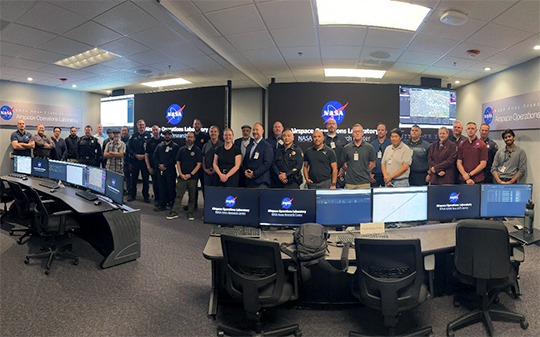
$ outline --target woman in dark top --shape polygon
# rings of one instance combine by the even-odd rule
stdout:
[[[232,129],[228,128],[224,130],[223,136],[224,140],[224,145],[216,149],[214,158],[213,167],[218,176],[219,180],[216,186],[234,187],[238,187],[239,183],[239,170],[241,162],[241,149],[233,144],[233,139],[234,135]]]
[[[441,127],[438,132],[439,140],[433,143],[430,147],[428,154],[428,161],[430,177],[430,183],[435,185],[446,184],[454,184],[455,182],[457,151],[457,145],[448,139],[449,131],[446,127]]]

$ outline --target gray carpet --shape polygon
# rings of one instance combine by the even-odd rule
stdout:
[[[77,238],[72,239],[75,253],[81,258],[78,267],[65,260],[54,261],[50,276],[44,274],[45,260],[34,260],[27,266],[23,262],[26,253],[39,250],[40,240],[33,238],[25,245],[17,245],[15,237],[10,237],[8,231],[11,225],[3,223],[0,235],[0,336],[215,336],[218,322],[243,326],[242,307],[221,305],[216,320],[207,316],[211,282],[210,262],[204,259],[202,252],[207,240],[211,225],[203,224],[201,207],[196,212],[196,221],[188,222],[183,213],[179,219],[169,221],[165,219],[166,212],[154,213],[151,205],[137,201],[129,204],[142,209],[142,256],[138,260],[104,270],[99,267],[102,257],[87,243]],[[305,336],[348,336],[349,331],[358,331],[381,335],[382,318],[379,313],[360,306],[351,306],[340,309],[298,309],[294,307],[274,308],[265,312],[264,321],[269,328],[297,322]],[[525,249],[526,259],[521,268],[521,281],[523,296],[516,301],[503,294],[499,305],[524,314],[530,323],[529,330],[523,330],[515,323],[494,323],[497,336],[540,336],[540,267],[540,247],[532,246]],[[427,301],[416,309],[400,317],[400,329],[416,326],[432,325],[435,336],[445,336],[446,323],[468,311],[465,307],[454,308],[451,297],[447,296]],[[457,336],[488,336],[480,323],[455,332]]]

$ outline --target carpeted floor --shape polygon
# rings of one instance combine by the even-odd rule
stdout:
[[[211,227],[202,221],[202,207],[196,210],[196,221],[188,221],[183,213],[179,219],[165,220],[166,212],[154,213],[151,205],[137,201],[129,204],[142,210],[142,256],[138,260],[104,270],[99,267],[102,257],[88,243],[73,237],[74,252],[81,258],[78,267],[64,260],[56,260],[49,276],[44,274],[45,260],[33,260],[28,266],[23,263],[26,252],[39,250],[40,240],[33,238],[25,245],[17,245],[15,237],[9,237],[10,219],[0,227],[0,336],[215,336],[218,322],[243,325],[243,310],[237,306],[221,306],[215,320],[207,316],[208,303],[211,287],[210,263],[201,256]],[[383,334],[381,314],[358,305],[339,309],[298,309],[292,306],[267,310],[263,319],[269,328],[298,322],[304,336],[348,336],[349,331],[359,331],[371,334]],[[540,336],[540,246],[530,246],[525,249],[526,259],[521,268],[521,282],[523,295],[518,301],[501,294],[500,305],[524,314],[530,323],[529,330],[522,330],[518,324],[494,322],[497,336]],[[451,296],[430,299],[416,309],[400,317],[400,328],[415,326],[432,325],[435,336],[445,336],[446,323],[468,311],[465,307],[454,308]],[[457,336],[488,336],[480,323],[455,332]]]

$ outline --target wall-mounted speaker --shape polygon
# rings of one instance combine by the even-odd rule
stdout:
[[[442,82],[441,78],[435,78],[425,77],[421,77],[421,86],[426,87],[437,88],[441,88],[441,82]]]

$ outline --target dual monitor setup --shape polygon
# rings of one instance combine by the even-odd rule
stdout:
[[[334,190],[317,190],[255,189],[207,187],[205,195],[204,221],[210,224],[256,226],[298,226],[304,223],[315,222],[322,225],[335,227],[356,225],[373,222],[394,223],[405,223],[431,221],[451,221],[455,219],[463,219],[501,217],[524,217],[526,203],[532,196],[532,184],[499,185],[493,184],[474,185],[438,185],[348,190],[344,189]]]
[[[90,190],[107,196],[115,202],[119,204],[123,204],[123,185],[124,179],[123,175],[112,171],[100,168],[89,166],[83,164],[22,156],[14,156],[14,170],[16,173],[46,178],[56,181],[66,182],[75,186],[85,188]]]

